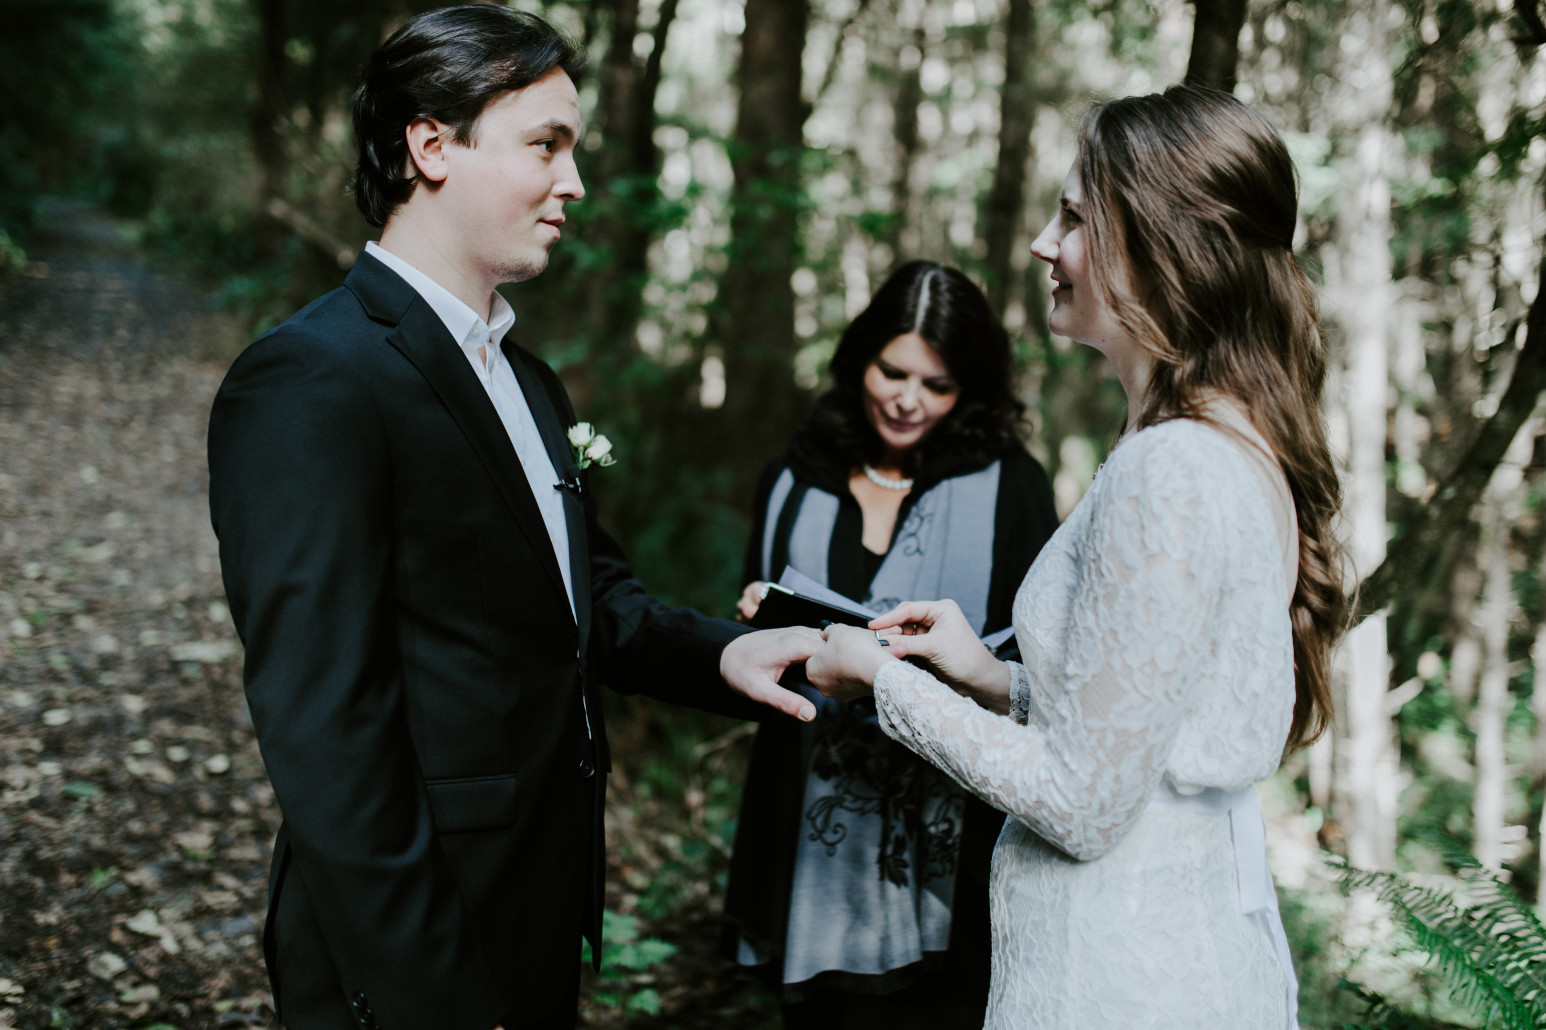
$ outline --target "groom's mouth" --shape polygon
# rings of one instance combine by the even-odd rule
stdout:
[[[561,237],[561,227],[566,219],[560,217],[552,219],[544,219],[539,223],[551,228],[555,240]]]

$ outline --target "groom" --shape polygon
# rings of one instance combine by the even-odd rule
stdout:
[[[515,317],[494,286],[540,275],[563,229],[565,205],[584,196],[573,153],[580,131],[573,46],[539,18],[493,5],[431,11],[402,27],[373,55],[353,104],[358,150],[357,201],[382,238],[368,246],[343,284],[252,345],[234,364],[215,400],[210,427],[211,508],[232,615],[246,647],[245,686],[261,748],[285,821],[276,840],[264,948],[279,1017],[292,1030],[474,1030],[573,1027],[578,987],[577,935],[600,947],[603,786],[609,763],[598,692],[600,684],[746,717],[773,709],[809,720],[811,704],[777,686],[778,676],[821,644],[814,631],[755,632],[654,601],[637,582],[614,541],[597,525],[590,479],[565,438],[577,417],[552,370],[503,338]]]

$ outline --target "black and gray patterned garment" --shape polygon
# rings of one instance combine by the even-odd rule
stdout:
[[[964,1011],[979,1013],[986,997],[989,956],[985,898],[989,858],[1003,816],[960,790],[950,779],[880,733],[872,702],[839,703],[809,691],[820,712],[814,724],[770,723],[760,728],[745,789],[727,898],[726,955],[782,987],[785,1002],[811,1002],[835,990],[875,996],[932,986],[962,997]],[[1018,449],[983,467],[941,459],[921,470],[901,508],[886,555],[871,554],[862,544],[863,516],[847,485],[850,472],[810,434],[802,433],[762,477],[744,580],[775,580],[786,565],[881,612],[904,600],[954,599],[980,633],[1009,626],[1012,598],[1030,564],[1057,524],[1050,486],[1040,463]],[[931,1024],[940,1018],[930,1005],[907,1005],[901,1010]]]

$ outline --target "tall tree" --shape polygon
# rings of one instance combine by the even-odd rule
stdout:
[[[1530,653],[1534,687],[1531,696],[1531,708],[1535,723],[1535,744],[1530,779],[1532,794],[1546,785],[1546,620],[1542,620],[1536,627]],[[1546,892],[1546,805],[1543,805],[1536,833],[1537,871],[1537,900]],[[1546,581],[1546,568],[1537,562],[1537,577]]]
[[[1028,77],[1029,58],[1034,48],[1034,14],[1031,0],[1009,0],[1005,32],[1004,81],[1000,97],[999,147],[992,187],[987,201],[984,232],[986,247],[985,271],[990,303],[997,314],[1002,317],[1012,288],[1014,243],[1019,234],[1028,161],[1031,157],[1030,132],[1035,107]]]
[[[258,224],[258,246],[263,258],[273,259],[283,238],[281,212],[289,207],[284,188],[284,173],[288,165],[286,139],[287,106],[285,86],[287,34],[285,0],[253,0],[257,26],[254,60],[257,86],[250,114],[250,129],[252,149],[259,171],[258,194],[261,202],[258,210],[274,219],[264,218]]]
[[[920,149],[918,109],[923,97],[920,71],[928,36],[919,18],[898,49],[896,66],[900,71],[893,100],[893,131],[895,162],[891,185],[891,215],[880,238],[890,248],[894,259],[903,252],[902,243],[911,204],[911,186],[912,170]]]
[[[1514,602],[1510,584],[1507,488],[1495,483],[1483,505],[1481,559],[1484,584],[1478,614],[1483,660],[1471,722],[1475,735],[1475,786],[1473,810],[1473,851],[1482,865],[1495,869],[1501,868],[1507,782],[1505,742],[1505,725],[1509,709],[1509,672],[1507,647]]]
[[[736,126],[731,151],[734,174],[729,262],[721,287],[717,336],[724,348],[726,390],[716,439],[729,457],[738,496],[748,496],[762,463],[780,449],[803,410],[804,400],[793,379],[792,361],[795,348],[793,275],[799,254],[798,215],[802,205],[801,155],[808,105],[802,94],[802,61],[809,17],[808,0],[747,0],[741,52],[736,78],[739,91]]]
[[[653,138],[657,124],[655,101],[662,75],[664,50],[678,9],[678,0],[662,0],[651,32],[649,53],[641,58],[634,47],[639,31],[639,0],[611,0],[611,33],[599,73],[596,127],[603,139],[591,178],[592,192],[577,215],[583,240],[599,251],[604,273],[586,277],[580,313],[588,343],[586,364],[601,368],[613,367],[620,354],[631,346],[648,274],[648,251],[659,221],[659,152]]]
[[[1247,0],[1194,0],[1195,14],[1193,37],[1185,82],[1207,86],[1229,92],[1235,88],[1239,55],[1239,35],[1246,19]]]
[[[1354,5],[1344,31],[1364,41],[1353,60],[1362,88],[1342,95],[1340,115],[1353,148],[1348,168],[1349,185],[1338,218],[1336,258],[1340,288],[1334,294],[1335,316],[1343,331],[1343,409],[1346,414],[1347,491],[1344,512],[1353,562],[1358,569],[1376,568],[1385,556],[1387,523],[1385,469],[1390,322],[1394,297],[1391,281],[1391,200],[1388,179],[1392,140],[1390,125],[1393,87],[1387,31],[1389,0]],[[1390,677],[1385,615],[1376,613],[1352,632],[1342,649],[1340,675],[1343,695],[1338,729],[1336,802],[1351,862],[1362,868],[1388,868],[1394,860],[1396,790],[1391,720],[1385,706]]]

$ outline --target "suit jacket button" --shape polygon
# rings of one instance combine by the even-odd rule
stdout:
[[[580,760],[579,767],[579,774],[582,779],[590,779],[595,773],[595,764],[588,758]]]

